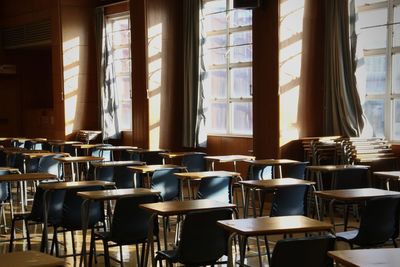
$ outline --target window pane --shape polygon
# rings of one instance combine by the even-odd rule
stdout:
[[[112,38],[114,47],[115,46],[124,45],[128,45],[130,42],[130,31],[122,31],[114,33]]]
[[[125,18],[123,19],[113,20],[112,27],[112,31],[116,31],[127,30],[130,28],[129,25],[129,18]]]
[[[252,114],[252,103],[240,103],[235,102],[237,103],[232,103],[233,121],[232,132],[236,134],[252,134],[253,121]]]
[[[374,49],[385,48],[387,43],[387,27],[385,26],[383,27],[377,27],[365,29],[361,30],[360,43],[361,44],[363,49]]]
[[[363,108],[366,116],[372,127],[374,131],[374,135],[378,137],[384,137],[384,100],[368,100],[364,103]]]
[[[118,74],[123,73],[130,73],[131,69],[131,61],[129,60],[115,60],[114,63],[115,72]]]
[[[204,30],[207,32],[218,30],[226,29],[227,25],[226,18],[226,12],[224,12],[226,8],[226,1],[224,0],[220,0],[218,1],[210,1],[204,4],[203,15],[205,16],[204,19]]]
[[[392,130],[393,128],[393,139],[398,140],[400,140],[400,99],[395,99],[394,102],[394,124]]]
[[[358,18],[358,23],[360,23],[360,28],[378,25],[383,25],[387,23],[387,15],[388,13],[387,8],[378,8],[380,9],[375,9],[367,10],[360,12]]]
[[[130,58],[130,49],[128,48],[118,48],[120,49],[115,49],[113,54],[114,56],[114,60]]]
[[[231,13],[230,17],[231,19],[231,27],[235,28],[237,27],[244,26],[248,26],[252,24],[252,11],[250,10],[246,10],[234,9]]]
[[[243,68],[232,68],[230,73],[231,77],[232,95],[232,97],[236,98],[243,97],[251,97],[252,83],[252,68],[250,67],[247,67]]]
[[[250,45],[243,45],[246,44],[252,43],[252,32],[250,31],[244,31],[242,32],[236,32],[231,34],[231,46],[238,46],[236,47],[231,47],[230,50],[230,57],[231,63],[245,62],[249,62],[252,61],[252,46]]]
[[[384,94],[386,87],[386,58],[383,54],[382,56],[373,56],[365,57],[366,71],[366,94]]]
[[[213,48],[218,48],[223,47],[225,48],[227,44],[226,43],[226,36],[225,34],[223,35],[218,35],[208,36],[205,44],[208,49]]]
[[[400,46],[400,24],[397,24],[393,25],[393,46],[397,47]],[[400,5],[397,5],[394,9],[394,23],[399,23],[400,21]]]
[[[392,84],[393,92],[397,94],[399,94],[400,92],[400,54],[395,54],[394,56],[393,54],[392,69]]]
[[[225,69],[221,69],[223,70],[212,70],[208,72],[207,77],[206,83],[209,94],[208,95],[209,98],[226,98],[227,96],[227,74]]]
[[[210,113],[208,117],[210,120],[210,130],[213,132],[226,132],[227,130],[227,104],[225,103],[211,103],[210,108]]]
[[[118,96],[120,100],[130,98],[131,82],[130,76],[117,76],[116,80],[116,84],[118,92]]]
[[[209,66],[213,65],[217,65],[226,64],[226,49],[224,48],[221,48],[217,49],[211,49],[207,50],[205,55],[204,56],[205,64]]]
[[[123,101],[119,103],[120,105],[121,114],[120,115],[120,124],[121,130],[129,130],[131,129],[132,119],[132,105],[130,101]]]

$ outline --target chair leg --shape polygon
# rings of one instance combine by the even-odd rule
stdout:
[[[76,262],[76,251],[75,242],[74,231],[71,231],[71,238],[72,244],[73,254],[74,262]]]
[[[110,262],[109,249],[107,240],[103,239],[104,253],[104,264],[106,267],[110,267]]]
[[[120,263],[121,267],[123,267],[123,258],[122,247],[120,244],[119,248],[120,256]]]
[[[393,245],[396,249],[398,247],[397,243],[395,239],[396,238],[392,238]]]
[[[28,220],[23,220],[25,221],[26,233],[27,242],[28,250],[31,250],[31,245],[30,234]]]
[[[142,249],[140,262],[140,266],[143,267],[144,267],[144,261],[145,253],[146,243],[145,241],[142,245]]]
[[[10,239],[9,248],[9,252],[12,252],[13,250],[13,244],[15,237],[15,224],[16,220],[14,218],[12,221],[11,230]]]
[[[136,256],[137,262],[137,266],[140,266],[140,261],[139,248],[139,244],[135,244]]]
[[[90,242],[89,257],[89,266],[92,266],[94,253],[96,252],[94,251],[95,245],[95,238],[94,231],[92,231]]]

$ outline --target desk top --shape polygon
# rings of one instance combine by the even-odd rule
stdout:
[[[221,176],[229,176],[236,177],[240,176],[240,173],[227,171],[204,171],[202,172],[188,172],[176,173],[175,175],[182,179],[200,179],[212,177]]]
[[[125,166],[140,165],[144,165],[147,163],[140,161],[101,161],[97,162],[92,162],[91,164],[95,167],[114,167]]]
[[[85,199],[98,200],[112,200],[117,199],[123,197],[137,196],[154,195],[159,195],[160,191],[153,190],[145,188],[129,188],[127,189],[118,189],[104,190],[96,191],[78,192],[77,195]]]
[[[10,167],[0,167],[1,172],[2,171],[17,172],[20,170],[18,168]]]
[[[222,226],[225,229],[230,232],[235,232],[242,235],[252,236],[257,235],[265,235],[291,233],[309,232],[324,231],[330,231],[332,228],[332,224],[313,219],[303,216],[279,216],[277,217],[264,217],[229,220],[218,221],[218,224]]]
[[[186,152],[165,152],[159,153],[162,157],[169,158],[174,158],[181,157],[189,155],[203,154],[204,155],[206,154],[202,152],[198,152],[188,151]]]
[[[32,153],[22,153],[22,154],[25,158],[30,159],[39,158],[49,156],[56,155],[56,153],[50,152],[36,152]]]
[[[6,253],[0,255],[0,266],[24,267],[48,267],[65,266],[65,259],[55,257],[41,252],[30,250],[30,251]]]
[[[75,141],[61,140],[50,140],[52,141],[48,141],[49,146],[50,145],[56,146],[71,145],[75,144],[79,144],[83,143],[79,141]]]
[[[39,180],[55,179],[58,177],[57,176],[52,174],[46,173],[23,173],[21,174],[14,174],[2,175],[0,176],[0,180],[1,182],[5,181],[9,182],[20,181]]]
[[[103,157],[87,156],[73,156],[71,157],[66,157],[54,158],[54,159],[63,163],[73,163],[86,162],[97,161],[101,161],[105,159]]]
[[[290,178],[277,178],[279,179],[258,180],[251,180],[239,181],[239,184],[240,183],[247,187],[258,188],[267,189],[271,189],[296,185],[312,185],[316,183],[314,182],[300,179]]]
[[[51,190],[70,189],[83,187],[92,186],[98,186],[111,187],[115,185],[115,183],[113,182],[109,182],[97,180],[93,181],[87,181],[67,182],[50,183],[42,184],[38,186],[45,190]]]
[[[326,172],[332,172],[350,169],[369,169],[370,167],[371,166],[363,165],[315,165],[313,166],[307,166],[306,168],[311,171]]]
[[[104,144],[86,144],[80,143],[78,144],[72,144],[72,146],[77,148],[84,149],[90,149],[104,146]]]
[[[98,148],[98,149],[101,150],[113,151],[126,150],[138,149],[138,147],[134,146],[103,146]]]
[[[282,165],[286,165],[297,164],[301,163],[300,161],[288,159],[261,159],[259,160],[254,160],[244,161],[246,162],[253,165],[262,165],[269,166]]]
[[[374,172],[373,174],[379,176],[387,178],[398,179],[400,179],[400,171],[382,171],[378,172]]]
[[[344,201],[354,201],[367,200],[371,198],[377,197],[394,196],[399,196],[400,192],[390,191],[381,189],[371,188],[359,188],[357,189],[348,189],[332,190],[316,191],[315,194],[320,197],[326,199],[332,199]]]
[[[185,214],[192,211],[196,211],[216,209],[229,208],[233,209],[237,206],[234,204],[220,202],[208,199],[201,199],[197,200],[175,201],[160,202],[156,203],[145,204],[139,205],[144,209],[157,214],[165,216],[174,215]]]
[[[131,169],[134,171],[144,173],[149,173],[153,172],[157,170],[168,169],[172,169],[177,168],[184,169],[187,167],[176,165],[165,164],[163,165],[152,165],[134,166],[128,166],[127,168]]]
[[[382,267],[396,267],[400,265],[400,248],[381,248],[377,249],[365,249],[345,250],[329,251],[328,256],[332,257],[336,262],[341,264],[345,266],[354,267],[360,267],[358,266],[367,267],[377,266]]]
[[[255,156],[243,155],[223,155],[221,156],[206,156],[205,159],[212,161],[223,163],[227,162],[246,161],[250,161],[255,159]]]

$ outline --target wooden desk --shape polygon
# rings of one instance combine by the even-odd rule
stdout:
[[[161,193],[158,191],[149,189],[141,188],[130,188],[128,189],[117,189],[109,190],[91,191],[79,192],[76,194],[84,199],[81,207],[82,221],[82,234],[81,263],[83,260],[83,265],[87,266],[88,264],[86,256],[87,255],[86,248],[86,241],[87,231],[89,220],[89,214],[91,202],[98,201],[116,200],[123,197],[141,196],[150,195],[158,195]]]
[[[381,248],[377,249],[363,249],[345,250],[329,251],[328,256],[334,259],[335,262],[348,267],[377,267],[375,266],[384,267],[396,267],[400,266],[400,248]]]
[[[13,174],[1,175],[0,178],[0,182],[10,182],[10,193],[12,189],[11,186],[12,186],[11,182],[18,182],[20,185],[20,189],[21,187],[20,193],[22,212],[25,212],[25,206],[27,206],[26,180],[27,181],[36,181],[52,179],[57,179],[59,178],[55,175],[47,173],[24,173],[20,174]]]
[[[365,201],[372,198],[377,197],[396,196],[400,196],[400,192],[391,191],[373,188],[359,188],[357,189],[347,189],[335,190],[315,191],[315,195],[322,199],[328,200],[330,201],[329,206],[329,212],[332,225],[335,227],[334,216],[334,211],[333,206],[335,201],[340,201],[345,203],[349,203]],[[345,232],[347,228],[347,223],[345,221]]]
[[[51,147],[51,151],[54,152],[56,146],[57,147],[61,148],[59,150],[55,152],[60,152],[64,151],[64,146],[67,145],[79,144],[83,143],[79,141],[75,141],[59,140],[50,140],[52,141],[48,141],[48,143]]]
[[[86,163],[87,165],[91,162],[97,161],[101,161],[105,158],[100,157],[88,156],[76,156],[72,157],[67,157],[53,158],[58,161],[62,164],[64,172],[66,171],[65,170],[65,164],[71,164],[72,178],[73,181],[75,181],[75,176],[74,165],[76,168],[76,180],[80,181],[79,163]],[[85,167],[88,169],[88,166]],[[64,177],[65,177],[65,173],[64,173]]]
[[[115,182],[97,181],[80,181],[76,182],[67,182],[51,183],[41,184],[38,186],[44,190],[43,196],[44,202],[44,226],[43,233],[44,237],[42,239],[44,243],[43,246],[45,252],[48,253],[48,208],[50,202],[51,192],[55,190],[65,190],[74,189],[92,186],[96,186],[111,187],[115,186]]]
[[[133,171],[145,174],[146,173],[151,173],[157,170],[167,169],[171,169],[176,168],[185,169],[185,167],[177,165],[163,164],[165,165],[152,165],[134,166],[129,166],[128,168],[133,170]]]
[[[210,168],[213,172],[215,168],[215,162],[224,163],[232,162],[233,163],[234,171],[237,172],[237,162],[244,161],[250,161],[255,159],[255,156],[241,155],[224,155],[220,156],[205,156],[205,159],[210,163],[211,163]]]
[[[145,162],[139,161],[101,161],[99,162],[92,162],[91,165],[97,168],[106,167],[114,167],[127,166],[137,165],[142,166],[140,165],[145,165]]]
[[[256,160],[244,161],[252,165],[263,166],[269,166],[273,167],[273,177],[278,178],[282,178],[282,165],[288,165],[299,164],[303,162],[289,159],[259,159],[261,160]],[[276,169],[274,168],[278,168],[278,173],[276,173]]]
[[[395,181],[399,181],[400,179],[400,171],[381,171],[379,172],[374,172],[373,174],[377,176],[378,178],[386,180],[385,181],[385,182],[387,190],[390,190],[390,180]]]
[[[313,232],[332,231],[332,225],[328,223],[323,222],[303,216],[280,216],[278,217],[264,217],[218,221],[219,225],[231,233],[228,242],[228,266],[233,266],[232,243],[233,238],[237,235],[241,235],[243,237],[240,243],[241,253],[240,259],[242,265],[244,261],[245,251],[244,247],[246,239],[251,236],[282,234],[287,234],[309,232]],[[259,264],[262,266],[261,256],[259,254]]]
[[[101,147],[105,145],[106,144],[93,144],[85,143],[81,143],[79,144],[72,144],[72,146],[73,148],[74,146],[76,155],[78,155],[77,149],[80,149],[84,151],[83,155],[88,156],[90,155],[89,152],[90,149]]]
[[[256,215],[255,204],[255,198],[256,200],[255,193],[256,189],[265,190],[275,190],[279,188],[292,186],[299,185],[307,185],[312,187],[313,191],[315,191],[314,186],[315,182],[299,179],[291,178],[283,178],[279,179],[259,180],[252,180],[238,181],[245,189],[244,213],[244,217],[247,218],[248,216],[248,212],[250,201],[250,194],[252,194],[252,198],[253,214]],[[317,218],[320,219],[319,211],[317,214]],[[317,201],[317,199],[314,200]]]
[[[19,169],[18,168],[10,167],[0,167],[0,170],[3,171],[7,171],[15,173],[18,173],[19,171]]]
[[[322,173],[332,173],[332,185],[334,182],[335,177],[336,179],[336,173],[340,171],[348,170],[361,169],[366,169],[366,170],[370,168],[370,166],[364,165],[317,165],[313,166],[307,166],[306,168],[310,173],[310,177],[307,177],[312,180],[314,179],[314,174],[317,176],[315,177],[316,181],[318,190],[324,190],[323,188]]]
[[[232,177],[236,177],[240,180],[242,180],[240,173],[235,172],[223,171],[206,171],[204,172],[187,172],[177,173],[175,174],[178,178],[182,180],[181,187],[181,192],[183,192],[183,181],[187,181],[189,195],[189,199],[193,199],[192,194],[191,184],[191,180],[200,180],[206,178],[221,176],[227,177],[228,176]],[[183,201],[184,197],[182,194],[182,199]]]
[[[151,250],[151,254],[152,266],[157,267],[154,257],[153,226],[152,228],[153,222],[158,215],[165,217],[169,216],[178,215],[183,215],[189,212],[194,211],[202,211],[207,210],[228,208],[231,209],[235,209],[236,205],[227,203],[218,202],[213,200],[205,199],[199,200],[177,201],[160,202],[156,203],[144,204],[140,205],[140,207],[152,213],[152,215],[149,221],[150,225],[148,235],[148,242]],[[165,230],[164,233],[164,247],[167,248],[167,238]],[[147,257],[144,265],[147,266]]]
[[[115,160],[114,153],[116,151],[124,151],[138,149],[138,147],[134,146],[102,146],[97,148],[101,151],[110,151],[111,153],[111,161],[113,161]],[[102,155],[101,153],[100,155]]]
[[[57,267],[66,265],[65,259],[59,258],[46,254],[37,251],[29,250],[31,251],[20,252],[6,253],[0,255],[0,266],[9,267]]]
[[[200,154],[198,155],[205,155],[205,153],[201,152],[189,151],[186,151],[182,152],[162,152],[158,154],[163,157],[163,164],[166,164],[166,159],[183,158],[181,157],[187,156]]]

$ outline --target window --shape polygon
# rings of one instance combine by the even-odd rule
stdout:
[[[236,135],[252,135],[253,122],[252,113],[252,10],[233,9],[233,0],[202,0],[201,25],[201,33],[204,41],[201,50],[201,61],[206,69],[202,70],[201,81],[207,103],[206,116],[207,132],[211,134]]]
[[[374,131],[374,135],[380,137],[385,137],[390,140],[396,141],[400,141],[400,0],[356,0],[358,14],[357,26],[360,30],[358,44],[363,48],[364,66],[363,64],[364,72],[363,80],[358,80],[360,96],[364,99],[363,106],[364,112],[368,119]]]
[[[118,99],[118,114],[120,130],[132,130],[132,111],[131,88],[131,60],[130,19],[128,14],[123,16],[111,16],[107,18],[107,36],[110,41],[112,53],[113,63],[116,79],[116,84]]]

